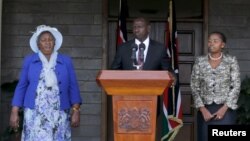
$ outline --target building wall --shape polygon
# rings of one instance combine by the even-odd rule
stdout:
[[[249,58],[250,50],[250,15],[250,1],[248,0],[209,0],[209,32],[216,31],[220,31],[224,33],[226,35],[227,39],[227,44],[225,50],[228,53],[236,56],[239,62],[241,74],[241,78],[244,79],[246,75],[250,76],[250,56]]]
[[[101,69],[102,63],[102,0],[3,0],[2,32],[1,73],[1,83],[11,82],[19,78],[20,70],[24,56],[32,52],[29,46],[29,40],[36,26],[39,25],[44,24],[57,27],[63,35],[63,44],[59,52],[66,54],[72,57],[81,91],[81,95],[84,101],[81,107],[81,125],[79,128],[73,129],[73,141],[100,141],[101,113],[101,95],[100,90],[95,81],[97,71]],[[3,99],[1,102],[1,112],[0,114],[4,122],[0,124],[2,130],[8,125],[10,109],[10,105],[11,95],[10,93],[2,92],[1,96]]]
[[[73,141],[101,141],[101,110],[102,106],[101,97],[101,91],[95,81],[96,74],[102,68],[103,52],[102,48],[103,40],[102,36],[103,32],[102,25],[102,6],[103,0],[3,0],[2,17],[2,35],[1,58],[1,83],[10,82],[18,79],[20,70],[24,56],[32,52],[29,47],[29,38],[37,25],[44,24],[55,26],[61,31],[64,37],[63,45],[59,52],[70,55],[73,59],[81,92],[84,102],[82,106],[81,117],[81,126],[73,130]],[[250,0],[209,0],[209,5],[208,32],[217,30],[224,32],[228,39],[227,45],[225,51],[237,57],[239,62],[243,79],[246,75],[250,75],[250,58],[248,54],[250,53],[250,33]],[[10,108],[11,93],[1,92],[0,99],[0,131],[4,129],[8,124]]]

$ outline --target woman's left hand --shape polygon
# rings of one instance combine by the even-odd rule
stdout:
[[[80,111],[74,111],[73,109],[71,117],[71,126],[74,127],[78,127],[80,124]]]
[[[217,112],[212,115],[215,115],[215,120],[221,120],[224,116],[228,108],[227,105],[223,105]]]

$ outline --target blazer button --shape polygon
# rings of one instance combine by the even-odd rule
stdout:
[[[58,83],[60,86],[61,82],[61,81],[59,81]]]
[[[60,94],[62,94],[62,91],[60,91]]]

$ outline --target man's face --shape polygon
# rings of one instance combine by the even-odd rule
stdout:
[[[133,33],[135,36],[135,38],[141,41],[144,41],[146,39],[148,35],[150,30],[150,26],[148,25],[147,24],[144,20],[138,19],[136,19],[133,23]]]

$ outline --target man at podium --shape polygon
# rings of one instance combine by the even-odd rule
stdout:
[[[170,62],[167,53],[165,45],[154,40],[149,37],[151,26],[150,27],[150,22],[146,19],[142,17],[140,17],[133,20],[133,33],[135,37],[135,38],[120,45],[117,49],[117,51],[114,59],[111,66],[111,69],[116,70],[136,70],[134,69],[143,70],[167,70],[171,72],[173,72],[171,68]]]
[[[133,20],[133,31],[134,39],[128,41],[118,46],[115,57],[112,63],[111,68],[113,70],[165,70],[170,71],[174,79],[174,81],[172,85],[175,84],[175,83],[176,78],[171,66],[170,59],[169,59],[165,45],[154,40],[149,37],[150,31],[151,28],[150,23],[147,19],[142,17],[139,17]],[[158,95],[157,102],[157,117],[160,117],[161,105],[162,103],[159,96]],[[160,126],[161,124],[160,119],[158,119],[157,125]],[[157,128],[157,130],[160,130],[161,126],[160,128]],[[157,134],[161,133],[157,132]],[[156,138],[158,138],[158,135],[157,136]],[[155,139],[158,140],[160,139]]]

